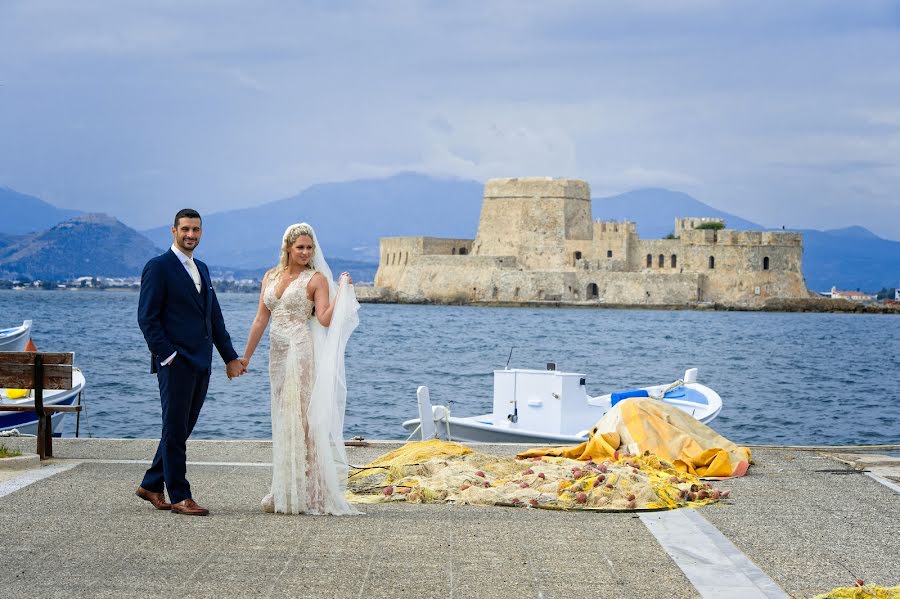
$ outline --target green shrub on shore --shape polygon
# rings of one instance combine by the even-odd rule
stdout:
[[[17,457],[21,455],[21,452],[7,448],[4,444],[0,443],[0,458]]]
[[[695,229],[705,230],[703,229],[710,230],[721,230],[725,228],[724,222],[713,221],[711,222],[704,222],[699,224]]]

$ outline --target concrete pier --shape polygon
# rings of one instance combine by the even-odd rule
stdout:
[[[54,441],[55,458],[29,470],[0,470],[0,597],[22,597],[461,597],[808,597],[861,580],[883,586],[900,585],[900,459],[897,452],[845,448],[818,451],[789,448],[755,448],[754,463],[746,477],[714,484],[732,492],[729,500],[702,508],[650,513],[586,513],[517,508],[396,504],[362,505],[365,515],[345,518],[262,514],[258,504],[270,481],[271,443],[262,441],[190,441],[188,473],[196,500],[212,511],[208,518],[189,517],[156,510],[133,494],[157,442],[147,440],[59,439]],[[400,444],[374,441],[369,447],[348,449],[351,463],[361,465]],[[516,454],[523,446],[473,445],[476,450],[502,455]],[[34,439],[2,439],[8,447],[33,453]]]

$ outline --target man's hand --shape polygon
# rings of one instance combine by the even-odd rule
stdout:
[[[246,372],[245,366],[240,359],[234,359],[226,364],[226,374],[229,380],[234,378],[240,376]]]

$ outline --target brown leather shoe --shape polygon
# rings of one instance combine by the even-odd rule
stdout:
[[[171,504],[166,502],[164,494],[161,492],[153,492],[139,486],[135,493],[136,496],[149,502],[158,510],[171,510]]]
[[[185,515],[200,516],[205,516],[209,514],[209,510],[200,506],[192,499],[188,498],[178,503],[172,504],[171,507],[172,512]]]

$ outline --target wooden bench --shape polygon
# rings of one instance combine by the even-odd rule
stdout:
[[[0,388],[27,389],[33,390],[34,402],[19,404],[0,404],[0,412],[34,412],[37,416],[37,452],[42,460],[52,456],[52,414],[60,412],[81,412],[82,405],[43,405],[43,394],[45,390],[68,390],[73,388],[73,371],[74,353],[24,352],[0,352]]]

